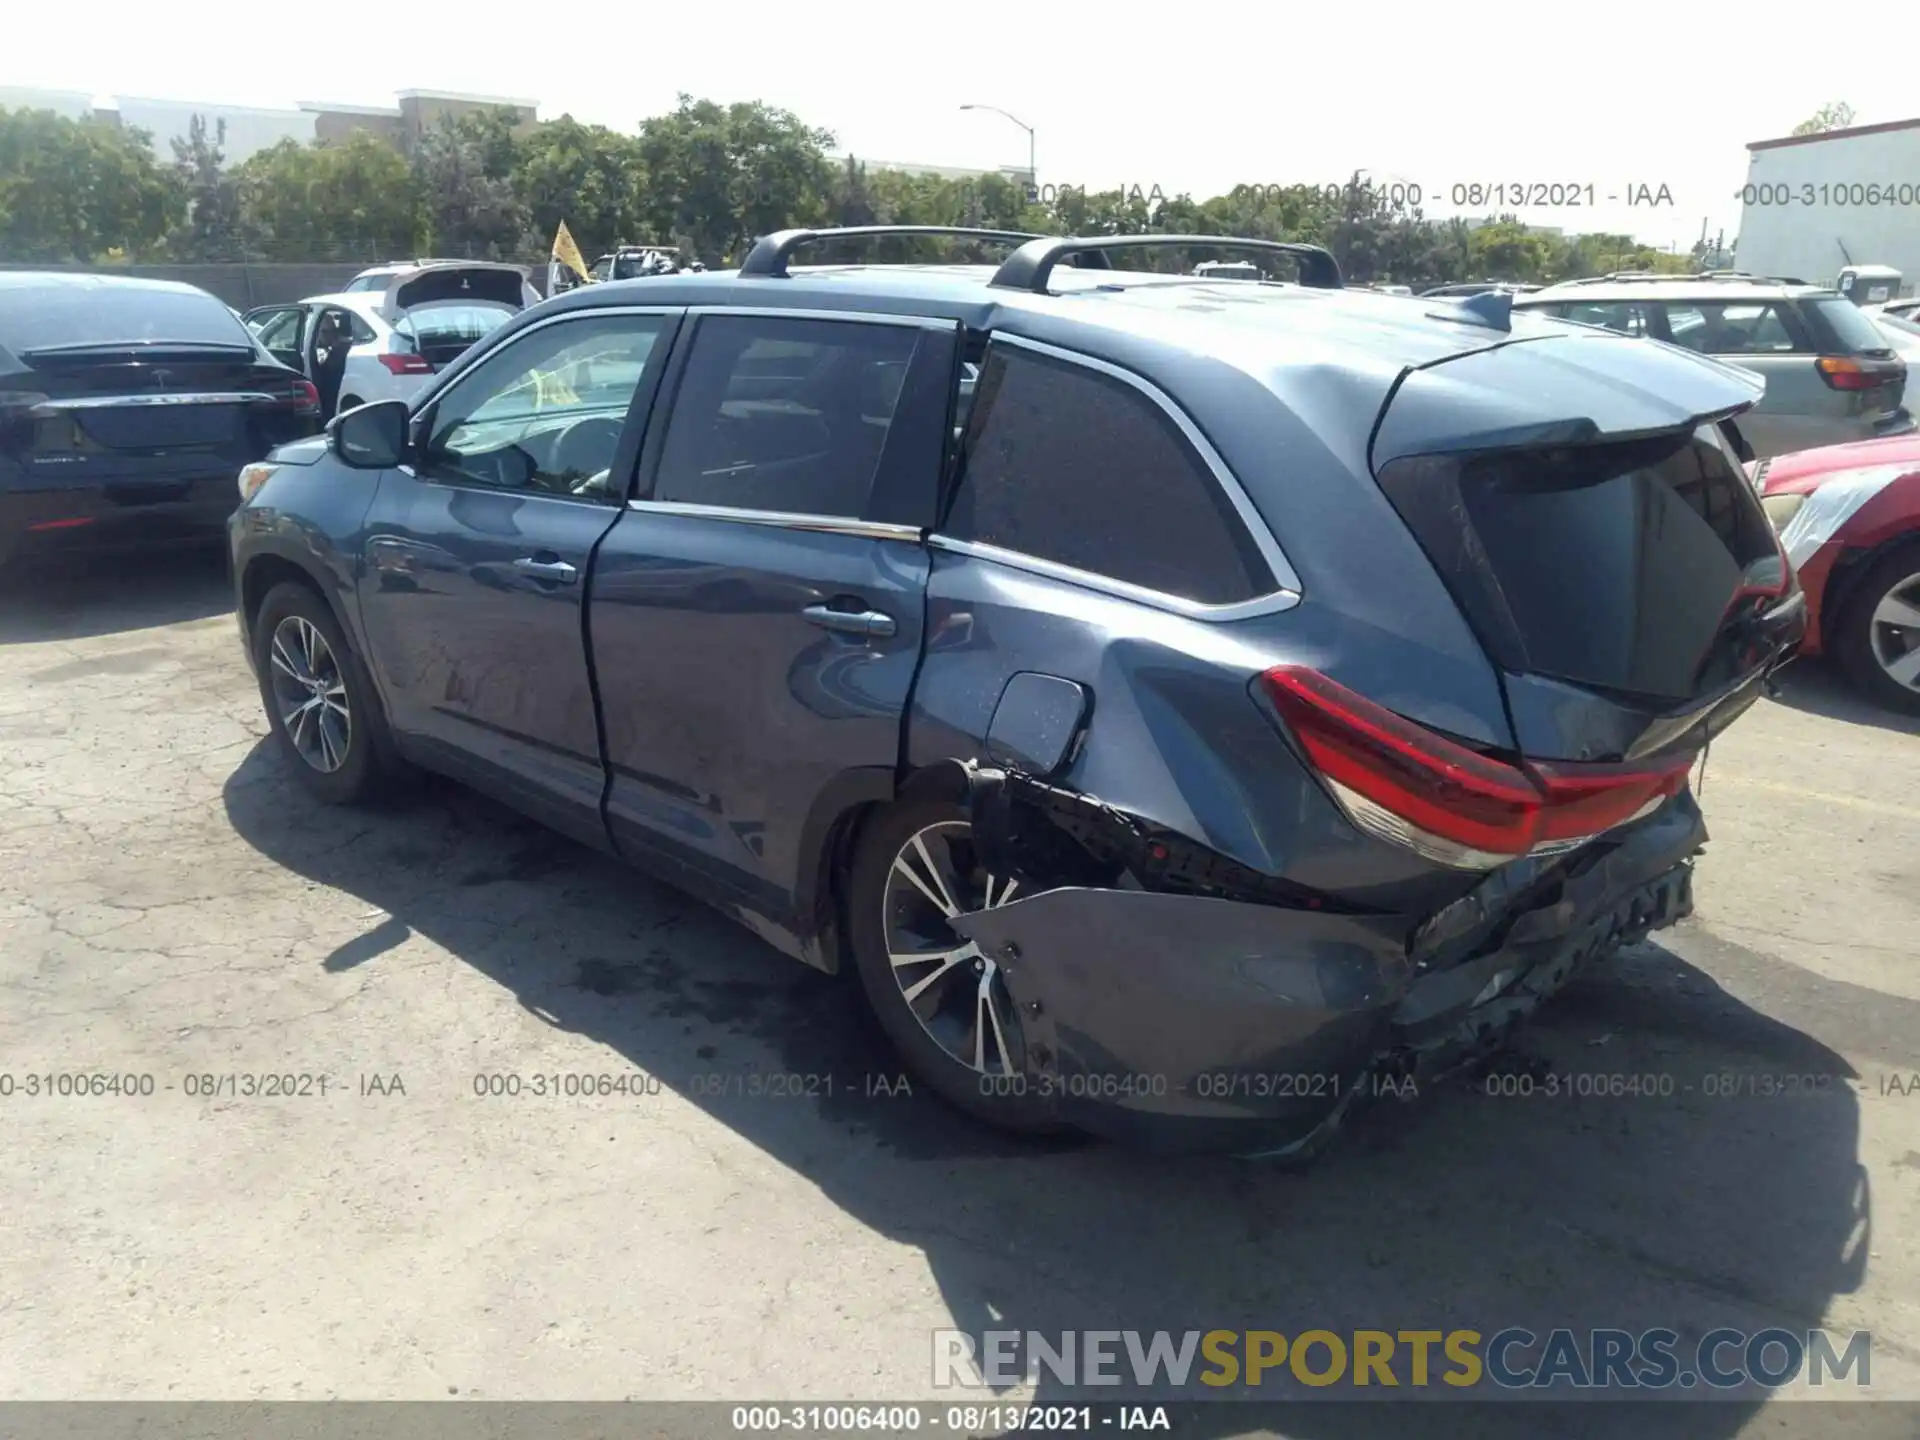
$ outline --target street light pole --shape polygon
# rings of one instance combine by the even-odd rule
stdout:
[[[1026,132],[1029,139],[1029,189],[1037,192],[1036,143],[1034,127],[1028,125],[1009,112],[996,106],[970,103],[959,106],[962,111],[985,111],[997,114],[1007,119]]]

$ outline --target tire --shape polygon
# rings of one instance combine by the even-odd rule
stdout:
[[[963,809],[946,800],[909,801],[884,811],[865,827],[857,846],[848,887],[849,939],[859,980],[873,1015],[911,1073],[953,1106],[1002,1130],[1031,1135],[1056,1134],[1069,1128],[1049,1118],[1038,1096],[995,1092],[989,1077],[1005,1077],[1007,1090],[1025,1082],[1024,1036],[1005,984],[979,967],[992,964],[977,954],[896,968],[892,954],[925,952],[942,957],[971,946],[945,926],[942,906],[929,892],[947,897],[961,910],[980,906],[982,879],[1004,899],[1007,889],[969,861],[971,833]],[[902,860],[924,880],[923,856],[933,861],[941,883],[921,889],[895,867]],[[972,1052],[985,1058],[985,1070],[974,1068],[966,1053],[984,1027],[983,1043]],[[980,1009],[978,980],[987,977],[988,1011]],[[924,983],[924,989],[910,1002],[907,991]],[[977,1023],[984,1012],[992,1016],[987,1028]],[[964,1023],[969,1010],[976,1024]]]
[[[358,407],[366,403],[357,396],[349,395],[338,400],[334,412],[338,414]]]
[[[309,586],[288,582],[267,593],[253,622],[252,633],[261,698],[277,745],[296,778],[316,799],[334,805],[362,804],[381,795],[399,770],[387,725],[369,675],[325,601]],[[296,705],[301,713],[289,724]]]
[[[1912,714],[1920,714],[1920,672],[1907,684],[1889,673],[1889,666],[1905,658],[1911,664],[1920,664],[1911,658],[1920,652],[1920,626],[1901,626],[1884,618],[1896,604],[1920,610],[1920,544],[1908,545],[1880,558],[1859,578],[1835,629],[1835,657],[1858,688],[1884,707]]]

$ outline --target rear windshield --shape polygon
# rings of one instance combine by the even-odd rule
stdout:
[[[124,341],[167,342],[252,348],[251,337],[237,317],[217,298],[202,292],[60,284],[43,288],[8,288],[0,308],[0,347],[26,358],[42,348],[115,343]]]
[[[1851,301],[1836,297],[1807,300],[1805,305],[1825,321],[1845,349],[1853,352],[1886,349],[1888,343],[1875,327],[1870,317]]]
[[[1724,438],[1711,425],[1689,434],[1601,445],[1403,459],[1383,468],[1379,482],[1427,551],[1493,659],[1509,672],[1538,674],[1625,695],[1676,703],[1710,693],[1744,674],[1740,624],[1784,585],[1787,575],[1769,523]]]
[[[457,340],[473,343],[484,337],[513,317],[514,311],[507,307],[486,305],[430,305],[409,310],[396,325],[396,332],[416,341],[439,343]]]

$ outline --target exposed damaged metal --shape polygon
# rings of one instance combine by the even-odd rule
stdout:
[[[1209,1145],[1208,1118],[1244,1133],[1248,1118],[1271,1120],[1257,1154],[1306,1159],[1372,1099],[1450,1076],[1497,1053],[1520,1022],[1586,963],[1691,913],[1692,861],[1707,837],[1697,806],[1684,792],[1651,817],[1556,857],[1520,860],[1489,873],[1470,893],[1425,916],[1366,911],[1253,872],[1187,839],[1085,795],[1012,771],[968,766],[970,821],[985,864],[1042,886],[1023,900],[957,917],[953,925],[999,967],[1019,1011],[1031,1081],[1061,1117],[1096,1130],[1151,1141],[1163,1138],[1154,1121],[1179,1116],[1178,1145]]]

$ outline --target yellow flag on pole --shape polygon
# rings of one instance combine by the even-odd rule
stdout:
[[[591,277],[581,254],[564,221],[559,224],[552,246],[551,259],[564,265],[583,281],[589,281]]]

